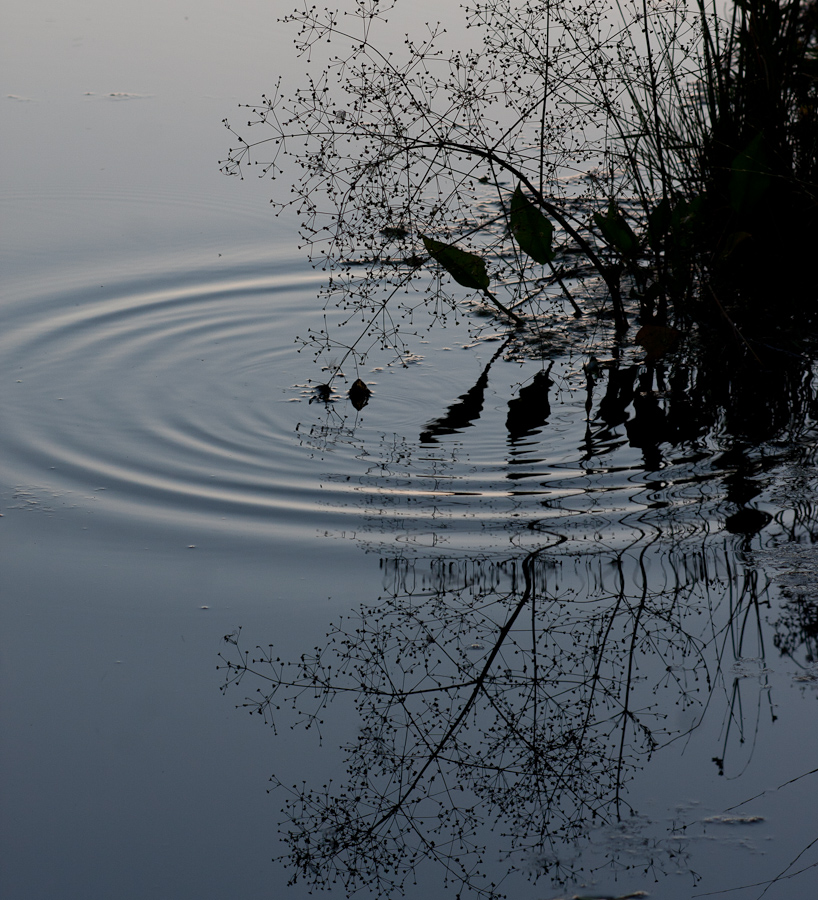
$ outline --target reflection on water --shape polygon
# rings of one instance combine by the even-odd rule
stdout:
[[[365,886],[383,896],[405,888],[431,863],[455,890],[493,898],[512,888],[518,876],[576,885],[623,879],[639,887],[687,872],[687,890],[697,885],[696,846],[714,826],[757,829],[764,818],[744,809],[706,817],[688,808],[663,821],[644,818],[636,809],[640,777],[703,728],[708,734],[712,770],[727,779],[739,778],[751,766],[757,743],[778,718],[770,668],[783,654],[813,678],[816,653],[815,595],[803,592],[818,581],[818,566],[805,555],[801,570],[777,558],[787,577],[762,561],[779,546],[810,547],[818,536],[817,508],[809,490],[780,497],[781,473],[813,464],[815,392],[809,355],[768,347],[767,366],[741,348],[716,355],[699,346],[667,363],[610,361],[576,376],[573,402],[552,404],[554,359],[505,405],[506,458],[496,464],[497,491],[468,472],[469,435],[483,413],[494,367],[508,347],[502,343],[467,391],[425,427],[415,447],[405,440],[360,448],[372,462],[357,478],[366,526],[354,535],[360,545],[380,556],[382,593],[330,628],[325,645],[299,657],[275,647],[249,649],[257,635],[227,635],[225,688],[240,684],[247,708],[278,727],[286,723],[317,729],[331,704],[358,718],[359,738],[343,748],[345,776],[335,784],[277,785],[286,811],[283,834],[293,878],[319,888],[341,883],[348,892]],[[326,452],[356,441],[355,428],[328,418],[302,434],[305,445]],[[733,889],[743,885],[740,853],[723,863]],[[777,582],[799,575],[786,587],[779,617],[770,617]],[[388,549],[389,535],[403,536],[399,550]],[[766,883],[795,874],[769,871]]]
[[[731,778],[748,766],[757,733],[776,718],[765,665],[770,637],[764,624],[768,585],[759,572],[737,565],[731,537],[724,536],[704,549],[676,548],[664,554],[654,545],[612,555],[561,557],[541,550],[508,559],[382,558],[383,595],[331,629],[326,646],[293,662],[281,661],[279,648],[246,650],[244,635],[228,635],[228,682],[254,688],[244,705],[280,726],[294,715],[301,726],[318,727],[329,703],[354,707],[359,723],[358,741],[344,748],[347,777],[337,785],[278,786],[287,794],[285,838],[295,875],[318,887],[337,879],[351,889],[364,884],[382,893],[411,882],[417,867],[435,860],[455,884],[492,897],[498,852],[509,870],[562,883],[586,880],[601,862],[624,872],[635,864],[631,847],[620,852],[615,843],[588,846],[589,831],[638,826],[644,840],[639,863],[654,876],[675,872],[688,856],[690,840],[679,831],[697,822],[652,823],[641,821],[630,800],[629,785],[657,753],[689,736],[707,716],[720,720],[723,738],[714,751],[713,765]]]
[[[811,369],[798,345],[753,346],[763,365],[738,350],[701,357],[681,346],[686,365],[642,364],[642,352],[610,341],[593,315],[544,325],[537,350],[469,329],[453,321],[412,348],[424,359],[404,370],[347,371],[330,403],[309,402],[325,375],[293,343],[318,323],[318,278],[295,247],[294,221],[270,217],[267,190],[248,179],[246,192],[217,173],[226,145],[221,119],[283,74],[299,86],[303,70],[270,2],[7,3],[6,100],[0,107],[6,179],[0,340],[0,525],[3,541],[1,894],[5,898],[304,898],[303,889],[284,889],[264,786],[269,767],[308,785],[290,798],[290,848],[310,881],[357,875],[360,881],[404,880],[410,896],[440,900],[443,880],[495,881],[517,900],[546,900],[549,882],[515,891],[510,869],[577,881],[565,895],[650,893],[671,900],[707,893],[807,869],[766,894],[765,900],[810,896],[812,850],[786,868],[814,837],[814,775],[780,786],[814,768],[817,639]],[[296,664],[323,620],[337,628],[303,665],[261,668],[297,700],[327,722],[322,750],[289,730],[270,748],[267,733],[242,730],[214,688],[213,658],[220,635],[244,623],[240,648],[276,639]],[[398,46],[411,25],[457,14],[457,4],[413,0],[392,32]],[[344,395],[356,375],[376,386],[369,405],[357,414]],[[247,676],[233,697],[276,686]],[[763,887],[725,896],[755,900]],[[394,859],[398,874],[371,866]]]
[[[313,559],[324,541],[348,542],[366,592],[375,558],[383,581],[310,657],[247,650],[268,635],[245,633],[227,645],[228,680],[262,688],[249,705],[269,718],[295,706],[300,724],[316,726],[329,704],[357,717],[359,738],[336,751],[346,759],[342,782],[285,789],[287,863],[312,886],[367,884],[383,893],[427,870],[486,895],[527,876],[577,885],[621,878],[635,891],[655,876],[669,897],[688,896],[714,828],[732,830],[728,884],[738,886],[748,829],[773,837],[754,808],[703,810],[665,786],[664,809],[645,814],[645,784],[656,770],[669,785],[676,778],[674,756],[696,740],[706,745],[703,769],[724,781],[746,778],[766,741],[786,742],[774,729],[781,690],[780,660],[794,669],[788,687],[806,692],[818,685],[815,566],[809,553],[818,533],[813,491],[815,392],[810,347],[774,342],[710,352],[706,335],[693,336],[667,360],[645,361],[638,347],[614,347],[589,326],[573,354],[565,337],[541,358],[505,337],[456,335],[468,348],[395,373],[385,369],[346,374],[377,382],[371,402],[358,412],[341,389],[316,400],[317,367],[293,359],[292,345],[318,278],[259,258],[145,275],[38,287],[8,305],[0,347],[14,379],[2,401],[14,428],[2,434],[9,507],[56,513],[66,506],[91,511],[101,523],[142,522],[182,535],[194,527],[220,543],[293,540]],[[761,793],[786,781],[775,769]],[[666,886],[685,871],[681,894]]]

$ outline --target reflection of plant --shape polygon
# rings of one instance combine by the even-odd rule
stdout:
[[[293,663],[280,660],[273,649],[247,652],[236,634],[228,636],[226,686],[252,679],[259,691],[243,705],[273,724],[289,706],[302,727],[318,726],[328,704],[350,699],[361,721],[357,740],[345,748],[347,780],[337,787],[288,789],[286,840],[294,875],[318,886],[337,879],[349,890],[365,885],[384,891],[402,887],[423,860],[439,863],[452,881],[490,897],[496,893],[482,870],[490,830],[502,836],[510,868],[561,881],[576,874],[565,862],[564,845],[585,835],[591,826],[630,814],[625,785],[656,749],[682,734],[669,725],[665,709],[679,703],[694,725],[708,704],[709,691],[724,680],[728,699],[738,683],[722,666],[742,651],[743,636],[732,649],[728,637],[744,632],[759,603],[753,581],[746,581],[723,611],[712,606],[714,592],[733,589],[733,577],[714,559],[688,554],[662,562],[643,549],[609,559],[577,561],[579,578],[572,578],[544,552],[533,551],[520,560],[470,562],[468,579],[441,559],[430,581],[422,585],[406,559],[385,567],[387,596],[329,632],[327,646]],[[659,871],[663,867],[661,838],[649,863]],[[724,623],[703,622],[699,614],[707,609]],[[742,727],[734,702],[729,718]],[[559,580],[559,594],[548,588]],[[658,580],[649,574],[658,563]]]
[[[326,293],[348,311],[347,323],[360,319],[359,336],[347,344],[324,328],[310,336],[320,350],[338,347],[362,356],[378,343],[403,355],[402,331],[414,329],[420,307],[444,320],[458,305],[421,274],[431,259],[453,280],[519,326],[565,302],[581,316],[589,298],[576,299],[576,289],[590,274],[608,290],[619,329],[628,323],[620,280],[626,274],[644,320],[686,315],[697,281],[722,269],[738,279],[751,252],[754,280],[764,259],[779,274],[778,253],[794,242],[807,248],[815,238],[818,128],[815,57],[818,22],[814,0],[749,0],[737,4],[725,20],[703,0],[688,8],[682,0],[623,0],[613,13],[606,2],[486,0],[466,8],[466,22],[482,37],[482,46],[447,50],[443,29],[428,27],[423,39],[407,38],[402,49],[388,50],[378,43],[377,28],[395,3],[357,0],[348,13],[309,7],[286,18],[299,28],[296,44],[319,74],[288,98],[277,91],[251,110],[249,126],[269,125],[272,134],[252,143],[240,137],[223,168],[238,175],[252,162],[276,176],[287,155],[301,168],[290,202],[302,215],[302,236],[330,274]],[[737,316],[727,295],[723,304],[711,287],[702,295],[717,316]],[[258,163],[259,146],[268,145],[272,156]],[[717,292],[730,291],[726,279],[714,279]],[[347,56],[332,55],[340,43]]]
[[[780,618],[776,625],[775,645],[782,654],[789,657],[795,657],[799,652],[803,654],[803,662],[807,665],[818,664],[818,600],[812,592],[795,591],[784,589],[783,594],[785,601]]]

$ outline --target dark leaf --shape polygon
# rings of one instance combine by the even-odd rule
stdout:
[[[725,236],[723,242],[723,248],[720,255],[722,259],[727,259],[741,245],[746,241],[751,239],[752,235],[745,231],[734,231]]]
[[[671,227],[674,245],[685,248],[690,246],[700,228],[704,207],[704,201],[701,196],[697,196],[688,201],[681,198],[674,207],[672,212]]]
[[[359,377],[351,386],[348,392],[349,399],[355,409],[360,411],[368,402],[371,395],[371,390]]]
[[[606,240],[625,257],[635,257],[639,247],[639,242],[635,234],[621,213],[616,203],[612,200],[605,215],[594,213],[593,218]]]
[[[465,287],[484,291],[488,289],[490,281],[487,273],[485,261],[475,254],[462,250],[456,246],[447,244],[422,236],[423,241],[427,251],[452,277],[455,281]]]
[[[512,197],[510,212],[510,222],[512,234],[520,247],[526,254],[540,264],[546,264],[554,259],[555,254],[552,248],[552,243],[554,228],[551,223],[532,202],[528,200],[518,185]]]
[[[541,371],[536,373],[531,382],[521,389],[517,397],[512,399],[508,403],[508,411],[506,423],[509,439],[514,443],[532,434],[544,426],[551,413],[551,408],[549,400],[549,390],[553,384],[548,371]]]

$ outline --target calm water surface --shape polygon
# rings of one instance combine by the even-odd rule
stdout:
[[[545,363],[512,358],[489,322],[468,320],[418,340],[408,369],[384,355],[359,372],[375,393],[360,413],[339,392],[329,404],[310,402],[322,370],[294,339],[316,325],[318,275],[302,261],[291,222],[269,215],[266,184],[228,181],[216,169],[228,140],[219,120],[266,88],[288,43],[274,19],[285,7],[245,0],[237,4],[32,4],[11,14],[3,60],[3,248],[0,523],[3,570],[2,897],[304,897],[309,885],[289,886],[278,832],[285,795],[267,791],[272,773],[285,784],[347,784],[346,759],[371,771],[398,752],[420,759],[424,734],[440,738],[469,695],[449,690],[446,709],[372,706],[372,685],[452,684],[496,654],[496,675],[442,759],[439,778],[470,799],[469,846],[485,846],[483,869],[513,896],[543,899],[565,894],[756,897],[781,872],[766,897],[810,896],[818,884],[814,841],[816,710],[813,454],[809,412],[798,438],[739,445],[723,420],[672,444],[636,433],[635,394],[612,396],[610,375],[594,386],[589,427],[583,354],[561,339]],[[371,688],[328,707],[320,741],[284,711],[274,732],[234,707],[259,686],[251,677],[226,691],[218,657],[269,643],[287,660],[322,647],[334,627],[349,643],[323,660],[361,663],[345,684]],[[429,816],[454,807],[449,793],[418,785],[423,815],[395,819],[396,834],[429,838]],[[427,859],[405,884],[408,896],[446,897],[442,863]],[[555,762],[584,727],[572,777],[555,777]],[[531,749],[550,747],[541,785],[531,783]],[[640,359],[628,349],[621,370]],[[238,647],[223,643],[241,627]]]

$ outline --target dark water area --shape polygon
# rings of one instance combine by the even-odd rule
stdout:
[[[291,221],[269,215],[269,184],[224,179],[217,170],[227,141],[219,120],[267,87],[290,43],[274,21],[285,9],[244,0],[239,5],[151,3],[121,11],[99,3],[41,4],[12,13],[4,42],[2,298],[0,302],[0,525],[2,564],[0,894],[5,898],[304,897],[317,886],[342,899],[352,871],[364,882],[363,896],[447,897],[481,895],[493,882],[511,897],[607,896],[781,898],[812,896],[818,884],[818,825],[815,819],[818,676],[814,372],[807,342],[746,371],[695,354],[648,365],[638,345],[611,356],[605,324],[589,318],[569,333],[558,322],[535,354],[513,345],[493,321],[472,316],[419,337],[404,368],[386,354],[348,376],[328,402],[315,402],[322,367],[294,341],[318,322],[321,275],[304,263]],[[357,412],[344,393],[356,374],[373,389],[369,403]]]

